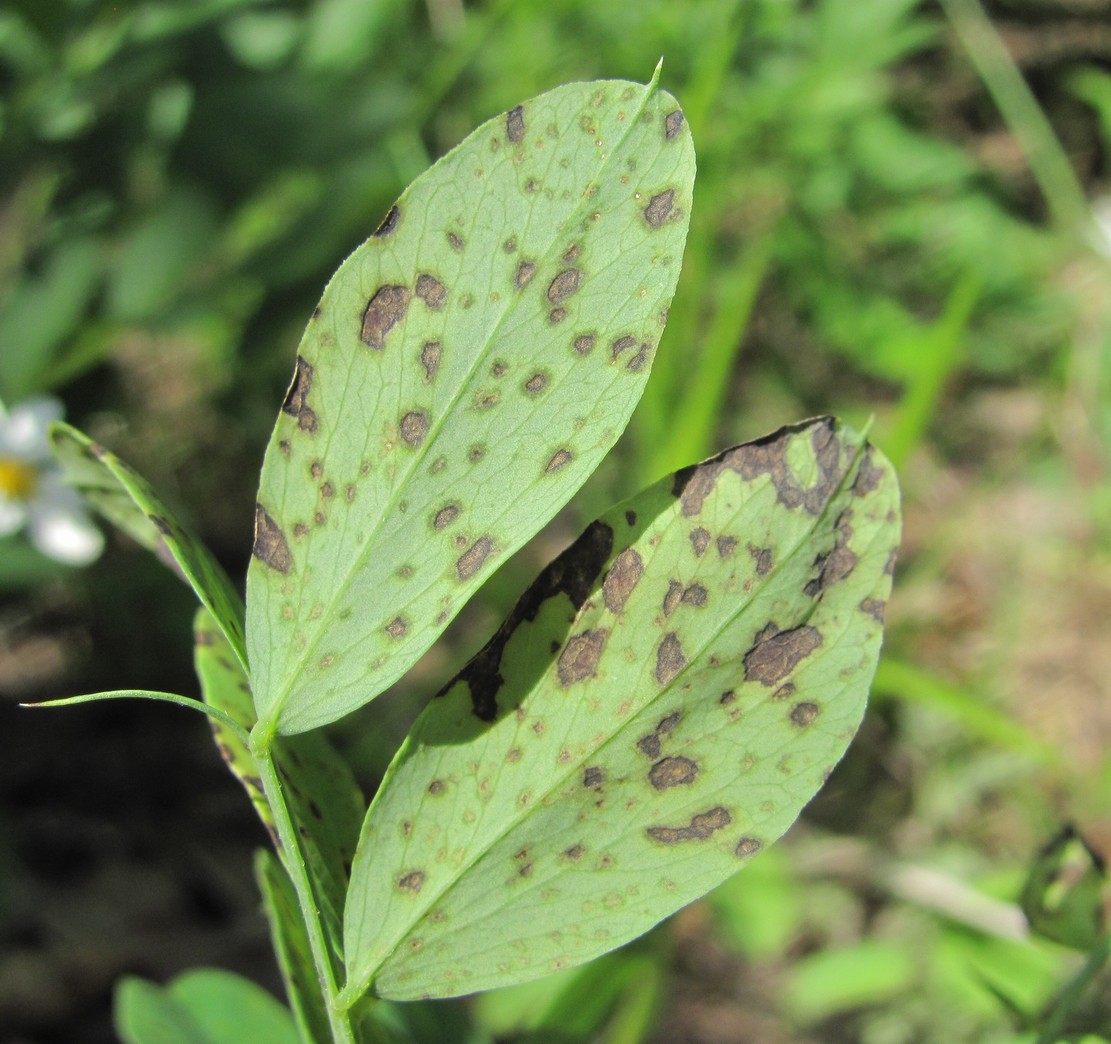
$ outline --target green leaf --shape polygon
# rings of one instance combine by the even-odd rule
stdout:
[[[323,735],[313,734],[280,739],[271,751],[283,788],[285,800],[298,835],[302,855],[307,863],[325,928],[338,961],[342,964],[342,911],[353,854],[367,805],[347,764]],[[249,685],[227,641],[205,609],[201,609],[195,621],[195,664],[206,702],[249,731],[255,720]],[[241,781],[266,828],[276,837],[271,806],[263,790],[257,763],[241,732],[214,721],[212,727],[217,747],[232,773]]]
[[[54,455],[67,478],[102,515],[144,546],[154,551],[189,584],[227,637],[236,659],[246,669],[247,664],[243,625],[244,610],[241,598],[223,569],[196,535],[179,521],[141,476],[116,456],[70,425],[57,421],[51,427],[51,444]]]
[[[348,259],[330,283],[300,345],[294,377],[265,457],[258,500],[254,554],[248,574],[248,641],[261,734],[301,732],[336,719],[373,699],[421,655],[491,572],[551,518],[587,478],[619,436],[644,386],[677,279],[691,203],[695,159],[690,136],[674,98],[652,85],[607,81],[563,86],[489,121],[409,186],[375,234]]]
[[[899,527],[897,484],[889,464],[859,436],[828,418],[790,427],[679,472],[603,516],[540,576],[490,643],[424,711],[388,772],[359,838],[345,920],[349,1003],[366,990],[393,999],[454,995],[522,981],[589,960],[636,936],[727,878],[787,829],[841,757],[860,723],[878,655]]]
[[[117,1029],[126,1044],[242,1044],[246,1041],[265,1041],[269,1044],[298,1044],[300,1038],[286,1009],[261,987],[235,974],[217,969],[197,969],[181,975],[165,989],[137,978],[124,979],[117,990],[115,1015]]]
[[[309,1042],[326,1041],[330,1038],[330,1024],[318,983],[310,945],[295,891],[286,871],[272,853],[260,849],[255,860],[255,872],[263,900],[263,908],[270,926],[271,938],[294,1017],[304,1040]]]

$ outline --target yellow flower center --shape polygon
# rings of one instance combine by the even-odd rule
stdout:
[[[0,494],[4,495],[11,499],[23,501],[31,499],[37,486],[38,476],[36,470],[24,462],[14,458],[0,456]]]

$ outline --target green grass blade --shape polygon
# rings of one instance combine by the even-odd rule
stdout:
[[[720,883],[786,830],[841,757],[861,720],[878,653],[899,528],[898,491],[891,467],[862,437],[826,418],[787,428],[678,473],[607,513],[539,577],[494,638],[422,714],[388,773],[360,835],[345,919],[349,1003],[367,989],[390,999],[453,995],[519,982],[588,960],[621,944]]]
[[[643,389],[678,274],[688,220],[694,171],[693,145],[675,100],[652,84],[606,81],[560,87],[486,123],[411,185],[374,235],[347,260],[330,283],[299,348],[295,376],[266,455],[258,500],[254,554],[248,576],[248,634],[260,736],[304,731],[341,717],[378,695],[423,653],[482,582],[569,499],[616,441]]]

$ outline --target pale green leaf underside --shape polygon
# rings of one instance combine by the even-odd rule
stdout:
[[[144,546],[154,551],[182,576],[217,621],[230,643],[236,659],[246,668],[247,661],[243,626],[244,614],[242,599],[223,569],[196,535],[187,527],[181,524],[144,479],[119,458],[70,425],[58,421],[50,427],[52,450],[68,481],[106,518]]]
[[[850,430],[826,418],[786,429],[677,474],[608,513],[542,574],[492,642],[423,713],[388,773],[359,839],[345,921],[348,979],[345,1000],[366,990],[397,1000],[460,994],[522,981],[590,959],[642,933],[659,920],[710,890],[785,831],[840,759],[861,720],[882,637],[882,617],[899,530],[897,485],[889,464]]]
[[[560,87],[484,124],[410,186],[378,230],[335,274],[300,344],[295,375],[265,457],[256,513],[256,539],[248,579],[248,646],[261,731],[300,732],[332,721],[369,701],[409,668],[498,564],[537,531],[573,494],[617,439],[642,391],[680,269],[695,168],[692,141],[674,99],[653,85],[606,81]]]
[[[313,881],[320,914],[338,964],[342,964],[342,911],[354,849],[365,811],[365,801],[348,766],[323,734],[313,734],[277,739],[271,750],[284,792],[284,798],[298,835],[298,843]],[[265,827],[275,836],[275,824],[256,761],[245,740],[244,732],[254,725],[254,711],[247,679],[234,659],[229,645],[206,610],[200,609],[195,620],[195,666],[206,703],[241,727],[235,730],[216,720],[212,727],[216,745],[232,773],[241,781]]]

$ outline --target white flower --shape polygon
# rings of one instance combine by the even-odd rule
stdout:
[[[75,566],[87,565],[99,556],[104,546],[104,537],[90,520],[78,493],[64,483],[51,458],[49,446],[49,425],[63,415],[62,405],[57,399],[43,397],[15,406],[9,411],[0,402],[0,537],[11,535],[26,525],[31,542],[41,552],[65,564]]]

